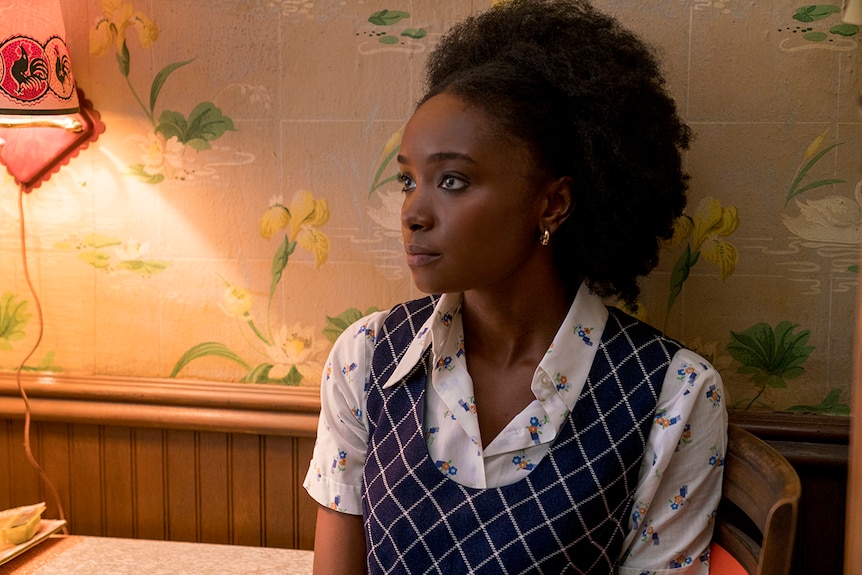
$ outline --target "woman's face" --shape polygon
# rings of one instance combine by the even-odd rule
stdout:
[[[528,265],[541,247],[539,241],[539,226],[544,205],[539,190],[543,187],[525,146],[513,137],[502,137],[485,113],[450,94],[442,93],[426,101],[415,113],[405,128],[398,158],[404,189],[404,199],[401,215],[402,233],[409,266],[416,286],[425,293],[462,292],[480,289],[505,289],[510,282],[521,280],[529,269]]]

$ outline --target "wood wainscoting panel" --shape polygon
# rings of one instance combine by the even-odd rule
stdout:
[[[317,504],[308,497],[301,485],[312,452],[320,405],[318,389],[159,379],[69,376],[52,374],[22,374],[21,383],[27,390],[32,418],[30,437],[33,454],[56,489],[71,533],[77,534],[312,549]],[[27,459],[24,449],[24,407],[17,378],[9,373],[0,373],[0,509],[44,500],[47,504],[46,517],[59,517],[58,507],[45,482]]]
[[[239,433],[33,422],[30,435],[33,453],[58,492],[72,534],[311,549],[316,505],[300,486],[313,444],[313,438]],[[0,419],[0,509],[44,500],[48,505],[45,517],[60,516],[46,484],[40,481],[38,472],[29,464],[23,449],[23,421],[14,419]]]

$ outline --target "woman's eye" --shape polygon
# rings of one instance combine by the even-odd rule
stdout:
[[[468,183],[464,180],[456,176],[450,175],[446,175],[441,179],[440,187],[447,189],[456,191],[461,190],[467,187]]]
[[[406,192],[411,190],[415,188],[415,184],[410,176],[400,172],[397,176],[397,180],[402,186],[402,192]]]

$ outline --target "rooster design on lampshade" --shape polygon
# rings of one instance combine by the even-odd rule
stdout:
[[[26,36],[16,36],[5,40],[0,47],[0,90],[3,96],[15,102],[20,106],[31,107],[41,113],[62,114],[77,113],[78,105],[68,52],[65,42],[59,37],[51,37],[44,46],[36,40]]]

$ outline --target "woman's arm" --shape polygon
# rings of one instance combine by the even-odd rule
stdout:
[[[366,573],[366,550],[362,516],[343,513],[320,505],[317,515],[315,538],[313,571],[314,575],[360,575]]]

